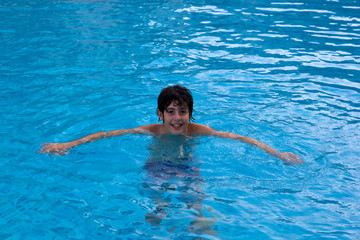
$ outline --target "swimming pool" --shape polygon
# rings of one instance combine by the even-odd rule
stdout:
[[[99,0],[33,1],[16,0],[1,3],[0,102],[2,146],[0,152],[0,239],[191,239],[201,237],[205,239],[357,239],[360,234],[359,142],[360,126],[360,34],[359,1],[129,1]],[[287,166],[256,148],[232,140],[209,138],[164,140],[147,136],[126,136],[102,140],[77,147],[64,156],[39,155],[40,143],[69,141],[97,131],[127,128],[156,122],[156,97],[163,87],[180,83],[190,88],[194,96],[195,122],[209,125],[215,129],[234,132],[256,138],[282,151],[290,151],[302,156],[304,160],[303,166]],[[160,202],[164,209],[156,209]]]

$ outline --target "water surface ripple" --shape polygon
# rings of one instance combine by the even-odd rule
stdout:
[[[2,138],[0,153],[0,239],[309,239],[357,239],[360,234],[360,156],[360,4],[359,0],[299,1],[266,0],[182,1],[49,0],[15,0],[0,2],[0,82],[0,131]],[[106,139],[80,146],[64,156],[50,156],[37,153],[42,142],[65,142],[99,131],[132,127],[156,122],[156,97],[164,86],[180,83],[191,89],[195,99],[194,116],[197,123],[206,124],[218,130],[230,131],[256,138],[280,150],[293,152],[304,157],[304,166],[287,166],[256,148],[226,139],[203,138],[195,139],[159,139],[148,136],[124,136],[112,139]]]

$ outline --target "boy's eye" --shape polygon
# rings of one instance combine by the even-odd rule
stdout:
[[[171,115],[175,114],[176,111],[178,111],[180,115],[184,115],[188,114],[189,110],[188,112],[188,109],[182,109],[178,110],[172,109],[165,109],[166,113],[170,114]]]

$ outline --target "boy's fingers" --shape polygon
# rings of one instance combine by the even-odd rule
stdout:
[[[45,147],[41,149],[40,152],[45,153],[49,153],[50,152],[48,148]]]
[[[50,147],[51,143],[43,143],[40,145],[44,146],[41,150],[40,148],[40,152],[45,153],[47,153],[52,152],[51,145]]]
[[[284,162],[285,164],[289,165],[296,164],[294,165],[299,165],[303,164],[303,161],[301,157],[293,153],[289,152],[284,152],[283,155],[285,161]]]
[[[292,156],[295,162],[295,164],[300,165],[304,162],[303,161],[301,157],[297,155],[292,153]]]

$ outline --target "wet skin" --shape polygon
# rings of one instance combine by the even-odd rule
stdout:
[[[269,154],[278,158],[288,165],[301,165],[303,161],[300,156],[290,152],[280,152],[273,148],[253,138],[229,132],[218,131],[208,126],[190,122],[190,118],[191,116],[187,105],[180,104],[174,100],[162,113],[158,108],[157,112],[159,119],[164,122],[160,124],[153,124],[141,126],[135,128],[129,129],[111,130],[113,131],[94,133],[71,142],[63,143],[45,143],[43,148],[39,151],[43,153],[62,154],[67,153],[67,150],[84,143],[95,141],[103,138],[119,136],[127,134],[141,134],[162,135],[167,134],[176,135],[199,136],[210,136],[233,139],[253,145],[257,146]]]
[[[187,106],[185,105],[181,105],[175,102],[172,102],[165,110],[163,113],[158,110],[158,115],[160,120],[163,121],[163,126],[166,130],[166,132],[176,135],[183,134],[187,134],[188,126],[190,119],[190,114]]]

